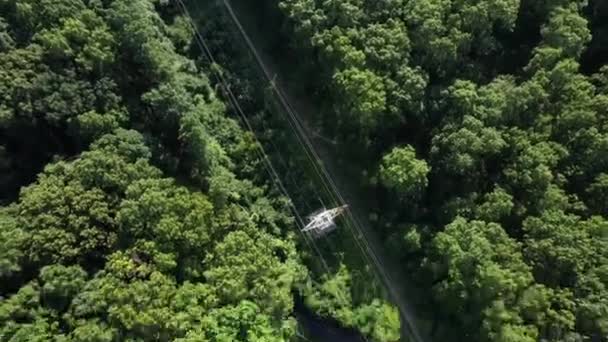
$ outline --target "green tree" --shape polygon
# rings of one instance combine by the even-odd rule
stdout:
[[[75,295],[77,295],[84,286],[87,279],[87,274],[83,269],[77,266],[72,266],[52,265],[43,267],[40,271],[39,279],[41,284],[40,293],[40,298],[46,307],[51,308],[58,312],[63,312],[70,304]]]
[[[465,116],[460,123],[450,123],[445,126],[440,134],[436,135],[433,139],[433,146],[431,150],[432,156],[438,159],[437,163],[445,170],[456,175],[483,175],[485,172],[485,160],[496,156],[503,151],[507,144],[503,136],[502,132],[492,127],[485,127],[482,121],[471,116]]]
[[[361,331],[365,334],[372,337],[375,341],[396,341],[400,339],[400,324],[399,313],[396,308],[378,300],[374,300],[371,304],[364,305],[356,309],[355,316],[356,326],[361,327]]]
[[[143,179],[130,184],[118,209],[116,220],[121,235],[133,242],[140,240],[154,241],[162,253],[173,253],[180,279],[186,278],[195,279],[202,276],[200,261],[200,253],[208,247],[218,229],[212,221],[213,207],[203,195],[191,192],[184,188],[176,186],[172,179]]]
[[[531,338],[535,336],[533,327],[522,327],[522,320],[514,307],[520,294],[534,282],[530,268],[525,263],[520,248],[520,244],[510,238],[498,224],[479,221],[468,221],[462,218],[457,218],[433,238],[430,255],[426,267],[430,268],[435,276],[435,284],[433,290],[436,299],[442,303],[440,311],[464,325],[464,330],[484,340],[494,340],[493,334],[504,334],[503,325],[508,324],[521,325],[511,327],[509,334],[519,331],[525,335],[531,329]],[[478,330],[479,324],[488,325],[480,334]],[[502,321],[497,323],[492,321],[498,318]],[[469,308],[466,312],[461,311],[464,307]],[[502,311],[499,315],[494,310]]]
[[[587,192],[589,195],[589,200],[591,203],[591,207],[595,212],[604,216],[608,215],[608,206],[605,204],[608,203],[608,174],[602,173],[597,176],[592,184],[588,187]]]
[[[555,212],[547,211],[540,217],[529,217],[524,223],[523,228],[526,233],[524,253],[534,268],[535,276],[540,282],[553,286],[559,286],[570,287],[574,285],[579,274],[589,267],[594,254],[589,234],[586,230],[585,223],[581,222],[580,218],[573,215],[568,215],[560,211]]]
[[[336,90],[343,99],[341,105],[340,112],[347,116],[342,119],[345,125],[351,125],[355,124],[355,129],[360,129],[365,133],[369,132],[374,130],[379,121],[379,117],[386,108],[386,95],[382,79],[369,70],[362,70],[355,68],[351,68],[337,72],[334,76],[333,81],[336,86]]]
[[[114,213],[119,198],[124,195],[128,185],[136,180],[151,177],[158,177],[160,172],[149,165],[145,159],[138,156],[111,153],[112,149],[105,150],[103,138],[98,145],[94,145],[92,151],[83,153],[80,159],[72,162],[61,162],[48,166],[40,176],[37,183],[23,189],[18,208],[18,223],[21,228],[33,236],[25,243],[28,259],[36,264],[52,262],[89,262],[99,259],[118,242],[118,228]],[[125,144],[133,143],[139,147],[131,145],[130,149],[135,149],[143,146],[143,138],[136,133],[119,130],[117,138],[134,138],[134,141],[120,141]],[[115,138],[107,137],[109,141]]]
[[[428,182],[427,176],[431,169],[424,160],[417,159],[415,151],[410,145],[403,147],[396,147],[388,154],[383,157],[379,172],[382,183],[388,188],[393,190],[402,196],[418,198],[424,192]]]
[[[320,124],[345,141],[357,134],[366,144],[365,149],[343,144],[336,153],[357,156],[348,161],[349,168],[361,167],[382,211],[375,214],[383,238],[400,257],[407,256],[407,264],[426,267],[407,267],[422,289],[435,288],[432,297],[440,311],[438,322],[456,322],[449,328],[437,324],[436,336],[447,340],[457,335],[484,341],[575,341],[605,339],[605,277],[604,260],[606,199],[606,171],[608,167],[607,80],[603,45],[607,7],[600,1],[475,1],[440,0],[340,1],[277,0],[289,27],[283,38],[297,53],[291,70],[304,89],[313,93],[322,110]],[[368,80],[367,89],[383,89],[373,97],[348,82],[334,82],[348,70]],[[405,210],[394,194],[418,193],[422,187],[425,195]],[[355,110],[353,95],[364,104],[379,103],[374,111]],[[334,309],[333,316],[350,317]],[[380,173],[369,169],[380,164]],[[384,186],[394,191],[377,191]],[[434,309],[428,315],[438,317]],[[399,150],[392,146],[409,146]]]
[[[208,266],[208,270],[204,273],[210,284],[217,288],[217,293],[223,302],[236,304],[243,300],[251,300],[261,305],[261,309],[266,313],[275,317],[281,317],[287,314],[293,305],[290,286],[295,282],[299,282],[303,275],[293,252],[293,247],[269,235],[256,233],[251,226],[242,231],[229,233],[205,258],[205,262]],[[288,259],[282,262],[276,254],[286,255]]]
[[[514,206],[513,201],[513,196],[498,186],[495,190],[484,195],[483,203],[482,203],[475,209],[477,218],[486,222],[500,222],[500,220],[508,216],[512,211]]]
[[[28,236],[22,229],[18,228],[16,219],[14,213],[14,208],[8,207],[10,208],[0,208],[0,279],[5,279],[17,272],[21,271],[21,261],[24,256],[21,247],[25,242]],[[1,286],[0,291],[4,290]]]
[[[558,7],[552,12],[548,23],[543,27],[542,32],[545,44],[562,50],[565,57],[575,58],[579,58],[585,46],[590,42],[591,38],[587,20],[578,13],[578,9],[574,4],[567,7]]]

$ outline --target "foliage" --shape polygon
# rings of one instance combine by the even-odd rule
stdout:
[[[398,310],[387,302],[376,299],[368,304],[357,306],[353,305],[352,292],[352,277],[349,271],[343,264],[332,276],[325,276],[321,284],[309,284],[304,289],[305,301],[306,305],[319,315],[337,320],[341,325],[358,329],[363,333],[377,341],[389,342],[398,340],[400,336],[400,320]]]
[[[292,289],[306,278],[307,270],[301,262],[290,230],[293,222],[284,209],[285,200],[269,192],[259,162],[252,152],[257,146],[225,112],[225,108],[203,72],[185,54],[190,48],[192,34],[185,18],[176,16],[174,10],[154,1],[0,0],[0,185],[1,201],[13,203],[0,209],[0,340],[5,341],[285,341],[295,336]]]
[[[608,157],[607,72],[604,43],[607,8],[603,1],[450,1],[268,0],[282,12],[284,49],[292,49],[291,71],[307,91],[314,91],[325,136],[335,136],[349,168],[360,169],[370,194],[378,198],[375,215],[390,249],[397,252],[404,272],[434,304],[420,309],[435,324],[434,339],[447,340],[460,336],[483,341],[569,341],[606,340],[605,303],[607,280],[604,276],[606,241],[605,231]]]
[[[411,146],[407,146],[402,148],[395,148],[388,154],[384,156],[379,172],[381,180],[386,187],[392,189],[398,193],[415,197],[419,196],[424,190],[428,184],[427,175],[430,170],[425,161],[416,159],[415,152]]]
[[[308,274],[290,230],[295,222],[286,212],[288,203],[267,181],[254,137],[226,115],[229,110],[208,73],[226,71],[192,59],[194,36],[187,19],[167,0],[0,0],[0,203],[0,340],[17,341],[236,341],[283,341],[295,336],[292,292],[299,289],[310,309],[381,342],[398,339],[399,321],[397,311],[383,300],[360,300],[354,281],[359,275],[344,265],[320,278]],[[316,96],[323,135],[336,137],[337,147],[377,200],[377,223],[409,279],[425,292],[420,297],[433,304],[419,310],[434,323],[433,339],[448,340],[457,335],[480,341],[605,341],[608,334],[608,70],[605,46],[607,8],[603,1],[529,0],[383,0],[266,0],[260,11],[278,10],[268,17],[284,21],[271,27],[284,27],[274,49],[286,57],[297,86]],[[281,133],[255,104],[264,101],[263,87],[226,73],[252,117],[266,125],[269,140]],[[210,20],[216,42],[228,45],[229,36]],[[242,70],[249,70],[250,59],[238,57]]]

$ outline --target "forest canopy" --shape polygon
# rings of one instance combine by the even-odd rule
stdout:
[[[0,281],[0,341],[285,341],[296,334],[293,289],[309,277],[291,233],[292,221],[280,196],[273,194],[260,178],[251,136],[226,114],[226,107],[218,97],[203,70],[185,53],[193,37],[190,29],[165,1],[1,0],[0,5],[0,195]]]
[[[324,136],[337,137],[344,167],[359,170],[359,180],[373,196],[378,230],[403,266],[402,270],[427,299],[420,309],[433,324],[431,335],[438,340],[453,340],[456,335],[474,341],[606,341],[608,334],[608,218],[608,55],[605,48],[608,8],[605,1],[466,0],[462,1],[268,0],[262,12],[284,28],[273,46],[292,47],[291,60],[283,66],[294,75],[291,80],[303,94],[310,94],[318,108],[317,123],[323,126]]]
[[[295,301],[303,302],[313,311],[382,342],[398,340],[401,326],[397,310],[373,290],[357,295],[351,269],[338,260],[325,272],[311,271],[315,266],[295,231],[299,229],[290,212],[291,200],[275,186],[266,173],[258,139],[233,117],[234,107],[214,76],[224,68],[201,57],[192,25],[223,25],[218,18],[192,20],[177,3],[160,0],[0,0],[0,341],[289,341],[301,334],[295,314]],[[229,49],[228,41],[216,40],[214,44]],[[260,96],[252,101],[264,103]]]
[[[400,322],[397,310],[378,294],[375,284],[362,282],[366,264],[355,270],[349,251],[340,251],[328,274],[315,274],[310,255],[294,232],[298,227],[289,211],[290,201],[268,178],[257,138],[232,117],[234,109],[216,75],[225,76],[254,123],[264,127],[263,137],[285,137],[270,117],[264,83],[239,78],[252,75],[253,61],[238,54],[219,14],[194,22],[210,30],[210,49],[224,49],[219,65],[202,59],[190,21],[171,0],[0,0],[0,341],[286,341],[299,335],[294,309],[296,298],[318,315],[358,331],[375,341],[392,342],[399,338]],[[403,295],[420,297],[419,320],[433,340],[520,342],[547,341],[608,341],[608,48],[608,2],[598,0],[264,0],[249,15],[267,22],[266,37],[297,89],[311,97],[317,113],[312,124],[333,141],[342,166],[356,174],[373,210],[370,219],[403,273],[418,290]],[[288,156],[289,166],[296,165],[298,156]]]

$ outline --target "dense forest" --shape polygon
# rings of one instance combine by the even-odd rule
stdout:
[[[303,297],[315,311],[348,323],[378,341],[395,341],[399,335],[399,319],[395,310],[374,294],[360,300],[351,296],[351,275],[347,266],[335,262],[330,275],[310,271],[309,252],[302,248],[288,199],[277,190],[263,170],[255,135],[241,127],[211,76],[218,67],[200,59],[190,21],[173,2],[153,0],[0,0],[0,341],[287,341],[299,334],[294,314],[294,298]]]
[[[299,299],[314,313],[359,331],[372,341],[397,342],[401,329],[398,314],[356,250],[344,228],[320,244],[330,268],[324,271],[299,234],[292,202],[317,210],[310,191],[315,187],[301,156],[274,112],[275,106],[263,81],[215,1],[184,0],[217,59],[205,58],[189,19],[175,2],[167,0],[0,0],[0,341],[290,341],[300,337],[293,304]],[[369,195],[370,221],[406,277],[415,285],[418,308],[432,341],[558,342],[608,341],[608,2],[599,0],[267,0],[249,4],[249,17],[263,21],[264,42],[300,93],[307,94],[318,110],[313,120],[325,136],[335,140],[341,163]],[[273,142],[284,150],[270,154],[293,198],[287,198],[266,171],[261,145]],[[239,110],[251,119],[255,133],[239,122]],[[242,108],[236,108],[222,81],[226,79]]]
[[[420,310],[433,322],[432,337],[440,341],[608,341],[608,2],[600,0],[424,0],[269,0],[250,12],[273,22],[265,24],[269,49],[290,73],[292,82],[318,106],[317,120],[326,136],[337,138],[345,168],[355,169],[374,202],[376,229],[426,301]]]

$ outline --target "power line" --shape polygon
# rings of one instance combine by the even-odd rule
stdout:
[[[303,141],[306,146],[305,150],[309,156],[326,189],[338,201],[337,205],[346,203],[337,186],[329,173],[322,163],[321,159],[304,131],[303,126],[293,108],[286,99],[284,94],[276,86],[251,40],[240,23],[232,7],[227,0],[222,0],[234,23],[238,28],[242,36],[256,60],[291,119],[289,122],[293,122],[292,129],[295,125],[296,134],[299,138],[300,143]],[[413,318],[409,314],[405,308],[401,308],[401,302],[399,293],[392,285],[393,281],[389,274],[382,267],[380,261],[373,248],[365,238],[361,239],[358,237],[363,235],[363,228],[350,209],[347,214],[356,229],[360,235],[354,236],[356,242],[364,255],[371,257],[376,270],[380,274],[383,279],[385,284],[397,302],[411,334],[413,334],[416,341],[423,341],[412,322]],[[329,183],[329,187],[325,184],[325,180]],[[365,249],[361,245],[361,241],[365,245]]]
[[[222,0],[229,13],[232,20],[239,30],[248,47],[256,60],[258,65],[285,109],[289,116],[288,122],[294,131],[298,142],[302,145],[305,152],[317,175],[326,191],[334,202],[331,206],[340,206],[346,203],[340,194],[331,177],[323,165],[321,159],[316,152],[305,131],[304,126],[300,121],[295,111],[287,100],[285,96],[275,84],[253,43],[245,31],[237,17],[232,7],[227,0]],[[372,264],[373,261],[369,259],[368,253],[365,252],[360,240],[361,229],[358,226],[359,234],[355,233],[350,223],[347,220],[347,227],[353,235],[356,244],[360,248],[367,263]]]
[[[263,71],[290,117],[289,124],[296,134],[299,144],[303,146],[307,157],[312,164],[314,169],[325,188],[336,204],[345,202],[331,176],[322,164],[321,160],[305,132],[302,124],[289,103],[284,96],[271,80],[270,76],[253,45],[249,39],[229,4],[224,0],[224,4],[229,11],[233,20],[241,32]],[[296,208],[291,197],[282,182],[271,162],[261,143],[258,139],[247,117],[240,106],[236,97],[225,79],[221,73],[217,73],[218,80],[224,91],[228,96],[229,100],[256,141],[258,156],[263,160],[267,171],[285,197],[289,199],[290,206],[298,222],[304,227],[303,221]],[[356,242],[366,259],[371,255],[373,263],[384,279],[389,292],[395,292],[391,285],[392,279],[384,272],[376,255],[366,240],[359,241],[362,237],[360,224],[350,210],[349,213],[348,227],[351,231]],[[184,3],[180,0],[176,0],[185,15],[189,20],[196,37],[196,42],[212,64],[217,64],[208,46],[195,25]],[[330,273],[328,266],[314,241],[298,229],[309,246],[313,248],[320,258],[327,273]],[[351,226],[351,221],[360,234],[355,234]],[[365,245],[365,250],[361,245],[362,241]],[[411,333],[414,330],[410,328]]]
[[[332,206],[340,206],[346,204],[346,202],[340,193],[331,176],[325,168],[313,145],[306,134],[304,127],[295,111],[285,96],[272,79],[268,70],[262,60],[253,43],[245,31],[228,0],[222,0],[229,13],[232,20],[237,27],[260,68],[269,82],[276,95],[289,116],[288,121],[294,131],[299,143],[302,145],[305,152],[316,173],[333,202]],[[354,231],[352,224],[347,220],[347,227],[353,235],[355,242],[361,251],[368,264],[377,264],[376,268],[381,269],[377,260],[370,260],[370,256],[373,252],[365,240],[363,238],[363,243],[365,243],[365,249],[361,244],[361,228],[355,225],[355,229],[359,230],[357,235]],[[351,214],[350,209],[347,213]]]
[[[263,160],[266,170],[269,174],[271,180],[273,180],[281,192],[289,201],[290,206],[299,225],[304,227],[304,223],[288,192],[284,186],[278,174],[271,163],[265,151],[263,146],[257,138],[250,123],[224,77],[221,73],[216,73],[219,83],[229,98],[229,101],[240,116],[247,128],[252,134],[258,147],[258,157]],[[205,54],[211,64],[217,65],[210,48],[205,41],[195,25],[185,4],[180,0],[176,0],[184,15],[188,20],[195,35],[197,44]],[[298,229],[308,246],[313,249],[319,255],[324,269],[329,273],[329,268],[318,248],[309,237]]]
[[[263,159],[270,177],[274,179],[283,195],[289,199],[290,206],[295,216],[302,227],[304,227],[303,221],[291,197],[282,182],[278,174],[272,164],[263,146],[257,137],[253,128],[241,107],[236,97],[230,88],[226,80],[221,73],[217,73],[218,82],[229,96],[229,100],[242,119],[248,129],[252,134],[258,147],[259,157]],[[187,8],[182,0],[176,0],[184,15],[188,20],[195,35],[197,44],[201,50],[205,53],[210,63],[217,65],[211,50],[200,33],[193,20]],[[314,249],[316,253],[319,257],[327,274],[331,273],[325,260],[314,240],[300,229],[298,229],[309,247]],[[362,334],[363,340],[368,341],[366,336]],[[317,164],[313,160],[313,165]],[[343,293],[335,294],[339,296]],[[276,87],[273,86],[276,92]]]
[[[236,97],[232,91],[228,83],[222,73],[216,73],[216,76],[225,93],[227,93],[229,100],[239,115],[241,119],[253,136],[261,150],[262,156],[261,156],[270,169],[274,176],[273,178],[279,181],[283,193],[291,200],[291,196],[289,196],[269,158],[268,158],[263,146],[258,139],[246,115],[242,109]],[[210,62],[215,65],[219,65],[215,60],[211,51],[211,50],[194,24],[191,16],[187,8],[182,0],[176,0],[184,13],[190,21],[191,27],[194,31],[196,37],[196,41],[199,47],[206,55]],[[297,210],[296,211],[299,220],[303,222]],[[283,160],[282,156],[278,153],[280,159]],[[271,140],[271,144],[275,145]]]

